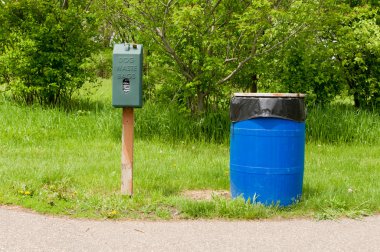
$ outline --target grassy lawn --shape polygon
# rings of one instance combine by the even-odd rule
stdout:
[[[99,99],[107,89],[100,89],[93,99],[97,100],[101,99],[102,103],[93,103],[88,111],[84,105],[82,109],[61,110],[56,108],[22,107],[0,97],[0,204],[18,205],[41,212],[78,217],[103,218],[137,218],[162,219],[181,218],[227,218],[250,219],[260,218],[309,216],[321,219],[336,218],[343,216],[356,217],[380,212],[380,144],[320,144],[316,142],[309,142],[306,147],[306,156],[303,199],[299,204],[284,208],[247,204],[241,199],[231,200],[217,195],[211,200],[193,200],[182,195],[183,191],[200,189],[229,190],[229,149],[227,144],[216,144],[194,141],[166,141],[157,139],[137,138],[135,142],[134,173],[134,198],[120,196],[121,110],[110,108],[109,95]]]

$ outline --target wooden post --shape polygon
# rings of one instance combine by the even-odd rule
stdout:
[[[133,137],[134,131],[134,119],[133,108],[125,107],[122,113],[122,143],[121,166],[121,195],[127,195],[132,196],[133,192],[133,143],[134,135]]]

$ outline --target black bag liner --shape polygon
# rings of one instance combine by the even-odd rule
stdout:
[[[305,95],[301,94],[288,94],[244,93],[242,94],[234,94],[231,101],[230,110],[230,117],[231,121],[236,122],[250,119],[263,117],[266,118],[279,118],[292,120],[302,122],[306,119],[305,103],[304,99]]]

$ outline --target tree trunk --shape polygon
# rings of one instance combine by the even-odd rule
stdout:
[[[197,112],[199,113],[204,111],[205,107],[205,98],[206,94],[203,92],[198,92],[197,95]]]
[[[355,92],[354,95],[354,105],[356,108],[360,108],[360,104],[361,106],[360,101],[359,94]]]
[[[354,80],[348,80],[348,83],[349,87],[353,93],[354,99],[354,106],[357,108],[359,108],[361,104],[360,103],[360,94],[356,91],[354,90],[356,89],[355,82]]]
[[[62,9],[68,9],[69,2],[67,1],[69,0],[64,0],[62,5]]]
[[[258,85],[257,87],[258,82],[258,78],[257,74],[253,74],[251,78],[252,82],[251,83],[250,92],[253,93],[257,93],[258,89]]]

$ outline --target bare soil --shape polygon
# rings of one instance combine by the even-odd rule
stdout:
[[[192,190],[184,191],[181,195],[187,198],[195,200],[212,200],[213,197],[217,197],[230,198],[230,192],[225,190],[211,190],[205,189],[207,190]]]

